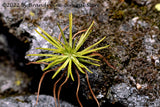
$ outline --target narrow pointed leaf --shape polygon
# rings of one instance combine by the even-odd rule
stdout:
[[[77,55],[77,57],[84,58],[97,61],[101,61],[100,60],[93,58],[92,58],[89,56],[87,56]]]
[[[58,22],[57,24],[58,26],[62,35],[63,41],[64,39],[65,44],[69,44],[68,43],[65,37],[64,33],[59,24]]]
[[[84,43],[91,32],[91,29],[94,23],[94,20],[88,29],[83,36],[82,35],[76,47],[76,51],[78,51],[78,50],[83,44]]]
[[[89,50],[85,52],[78,52],[78,54],[82,55],[89,54],[89,53],[97,51],[108,47],[110,46],[108,44],[107,46],[101,47],[95,49]]]
[[[36,30],[35,30],[37,33],[47,41],[57,48],[61,47],[59,46],[61,45],[58,45],[52,42],[52,41],[47,38],[42,34]]]
[[[60,41],[58,40],[63,46],[67,51],[68,53],[71,49],[70,46],[64,44]]]
[[[92,45],[88,47],[81,52],[83,52],[87,51],[97,45],[105,39],[107,37],[103,37],[101,40]]]
[[[68,70],[67,75],[69,79],[70,76],[70,72]]]
[[[80,62],[86,63],[97,66],[101,66],[98,64],[94,63],[87,60],[85,60],[81,58],[77,60],[81,61]]]
[[[89,33],[86,34],[88,35],[83,34],[80,39],[76,47],[77,52],[79,49],[84,43],[89,35],[90,35],[91,31],[90,29]]]
[[[72,46],[72,14],[73,13],[69,14],[69,44],[71,48]]]
[[[89,70],[86,66],[81,63],[80,64],[81,67],[86,69],[88,72],[93,73],[93,72]]]
[[[52,77],[52,79],[64,68],[66,67],[70,59],[69,58],[62,64],[64,65],[60,65],[62,66],[56,71]]]
[[[68,67],[68,73],[69,71],[68,76],[68,78],[70,74],[71,75],[71,79],[74,81],[73,75],[72,72],[72,60],[70,59]]]
[[[64,58],[58,59],[56,60],[51,63],[45,68],[42,70],[44,71],[52,67],[61,63],[65,61],[67,57],[62,57]]]
[[[37,26],[47,37],[48,39],[58,46],[61,47],[58,42],[54,39],[53,38],[53,37],[49,35],[46,31],[44,31],[41,27]]]
[[[56,60],[62,58],[62,56],[57,56],[59,55],[55,56],[50,58],[42,59],[35,62],[48,62]]]
[[[54,51],[54,53],[60,53],[65,50],[62,48],[55,49],[47,48],[35,48],[38,49],[51,51]]]
[[[50,54],[29,54],[26,56],[54,56],[56,55]]]
[[[81,69],[80,64],[80,62],[74,57],[72,57],[74,63],[80,71],[84,74],[86,73]]]
[[[80,49],[81,44],[84,39],[84,33],[83,33],[80,38],[79,42],[78,42],[76,47],[75,50],[78,51],[79,47]]]
[[[77,41],[77,37],[74,41],[73,48],[74,49],[75,49]]]
[[[58,49],[45,48],[39,48],[41,47],[35,49],[41,49],[43,50],[54,51]]]

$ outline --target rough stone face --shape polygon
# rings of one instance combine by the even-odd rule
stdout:
[[[135,1],[137,4],[142,5],[146,5],[154,1],[152,0],[132,0]]]
[[[8,47],[8,42],[6,38],[6,35],[2,34],[0,34],[0,94],[3,95],[7,95],[7,96],[12,93],[15,93],[20,94],[25,93],[25,91],[28,87],[30,80],[28,76],[24,73],[19,70],[14,66],[13,65],[10,54],[9,53],[10,51]]]
[[[38,28],[33,24],[37,24],[46,31],[50,34],[56,36],[54,37],[58,37],[59,33],[60,32],[56,23],[59,22],[62,28],[63,28],[68,25],[68,15],[71,11],[75,16],[83,15],[81,16],[87,15],[87,19],[86,17],[85,19],[91,22],[93,21],[92,16],[95,16],[100,11],[98,7],[101,6],[95,1],[92,2],[88,1],[64,1],[59,1],[56,3],[49,1],[51,0],[45,1],[39,0],[33,1],[23,0],[19,0],[15,3],[18,3],[22,6],[15,8],[14,8],[6,6],[7,3],[13,3],[8,0],[0,2],[0,6],[1,4],[2,6],[0,10],[0,13],[4,13],[1,18],[5,24],[5,26],[9,28],[9,33],[13,34],[18,39],[23,42],[31,42],[31,47],[30,49],[26,54],[38,53],[36,54],[43,52],[40,50],[36,50],[37,47],[53,48],[53,47],[36,33],[34,29]],[[54,7],[49,8],[45,7],[46,8],[40,7],[26,7],[32,4],[50,4]],[[98,19],[103,23],[107,21],[107,14],[103,14],[105,15],[101,15]],[[76,33],[75,31],[79,31],[76,29],[80,29],[79,27],[75,26],[76,24],[76,18],[74,18],[73,21],[75,24],[73,24],[73,32]],[[32,57],[26,57],[27,60],[34,61],[36,60],[40,57],[34,57],[30,56]],[[91,70],[97,74],[94,75],[98,74],[96,70],[92,69]],[[104,5],[107,6],[109,2],[105,2]],[[83,21],[78,19],[77,18],[78,21],[83,23]],[[68,35],[68,31],[66,31],[65,34]],[[97,75],[95,78],[98,79]],[[41,67],[43,68],[43,64]],[[105,11],[105,9],[102,10]],[[85,24],[86,23],[82,24],[85,25]],[[102,97],[98,98],[101,99],[101,98]],[[28,34],[27,36],[25,35]]]
[[[7,46],[8,46],[7,41],[4,35],[2,34],[0,34],[0,49],[1,53],[0,54],[2,54],[8,51]]]
[[[30,43],[31,48],[26,54],[34,53],[38,53],[45,52],[40,50],[35,50],[36,47],[43,47],[52,48],[52,46],[43,39],[33,30],[38,28],[34,24],[38,25],[46,31],[53,36],[58,37],[59,31],[56,23],[59,22],[62,28],[68,25],[68,15],[71,11],[73,14],[73,34],[80,30],[85,29],[89,26],[92,20],[94,20],[95,24],[93,32],[85,44],[84,48],[94,43],[105,36],[106,36],[106,40],[101,43],[101,46],[105,45],[109,43],[111,47],[99,52],[105,56],[110,63],[116,67],[119,71],[115,71],[106,65],[103,61],[99,63],[102,65],[98,68],[90,66],[89,69],[95,73],[89,75],[91,86],[101,104],[108,102],[108,97],[111,102],[118,102],[126,106],[133,106],[137,105],[142,106],[159,106],[159,90],[160,76],[159,72],[160,68],[160,55],[159,57],[160,52],[159,47],[160,49],[159,22],[159,12],[153,8],[155,4],[159,2],[158,0],[109,0],[105,1],[91,0],[80,1],[76,0],[73,1],[69,0],[60,0],[56,1],[48,0],[47,1],[37,0],[33,1],[29,0],[17,0],[17,3],[23,3],[23,7],[14,8],[10,7],[5,7],[3,3],[11,3],[11,0],[3,0],[0,3],[0,7],[1,19],[3,23],[3,26],[7,27],[9,32],[21,41],[25,43]],[[81,75],[81,85],[80,90],[82,97],[84,95],[88,102],[90,99],[93,103],[93,99],[88,88],[85,78],[85,76]],[[3,55],[8,52],[7,45],[4,38],[0,34],[0,51]],[[43,3],[41,4],[47,3],[53,6],[53,7],[42,8],[28,7],[26,6],[33,4]],[[8,85],[3,85],[1,90],[11,88],[7,88],[11,83],[9,78],[14,79],[14,77],[8,76],[8,81],[4,82]],[[34,61],[40,57],[26,57],[27,60]],[[3,63],[1,68],[6,71],[6,69],[11,67],[8,64],[5,68]],[[68,30],[66,30],[64,34],[68,35]],[[109,92],[113,92],[108,95],[108,88],[110,89]],[[3,76],[0,76],[2,81],[4,81]],[[15,87],[16,92],[18,87]],[[19,84],[19,81],[16,82]],[[16,69],[12,69],[13,71]]]
[[[153,107],[159,106],[160,102],[158,102],[160,99],[157,99],[153,101],[149,101],[149,96],[142,95],[138,94],[138,90],[134,87],[132,87],[128,85],[125,83],[120,83],[122,84],[118,84],[113,86],[109,89],[108,98],[114,103],[119,101],[125,105],[126,106],[133,107],[148,106],[150,107],[155,106]]]
[[[36,95],[31,95],[29,96],[25,96],[9,97],[4,99],[0,99],[0,103],[1,107],[51,107],[55,107],[55,102],[53,97],[44,95],[40,95],[39,97],[39,101],[37,105],[35,106],[36,102],[36,97],[37,99]],[[60,106],[63,107],[76,107],[64,101],[60,101]]]
[[[28,85],[30,81],[27,75],[26,74],[19,71],[14,67],[13,68],[10,64],[6,65],[5,63],[0,63],[0,69],[1,67],[0,72],[0,93],[3,94],[8,93],[8,94],[13,92],[18,94],[23,93],[24,93],[25,89],[27,89]]]

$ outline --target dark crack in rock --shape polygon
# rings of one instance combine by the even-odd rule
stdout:
[[[9,95],[14,93],[21,94],[25,94],[25,92],[27,89],[30,82],[30,78],[23,72],[22,72],[15,67],[10,59],[11,59],[11,55],[9,54],[10,50],[8,47],[9,47],[8,41],[7,40],[6,35],[2,34],[0,34],[0,92],[1,96],[0,97],[5,96],[9,96]]]

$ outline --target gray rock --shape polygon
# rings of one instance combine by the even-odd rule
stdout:
[[[15,93],[20,94],[24,93],[24,92],[27,88],[30,81],[30,80],[27,75],[27,74],[24,73],[18,70],[9,63],[4,61],[3,63],[0,63],[0,94],[4,94],[8,95],[10,93]]]
[[[22,72],[16,68],[14,64],[13,65],[13,61],[10,52],[11,54],[11,50],[9,49],[9,45],[7,37],[8,35],[7,36],[4,34],[0,34],[0,97],[3,97],[5,94],[5,96],[9,96],[11,94],[25,94],[25,92],[28,88],[28,86],[30,82],[31,79],[23,72]]]
[[[7,0],[2,0],[0,3],[1,7],[0,8],[0,13],[2,13],[2,19],[7,27],[9,28],[9,32],[22,41],[25,42],[23,38],[24,38],[23,33],[28,33],[32,38],[27,37],[27,41],[31,43],[31,47],[29,51],[25,54],[33,54],[33,53],[37,54],[46,51],[37,50],[34,48],[40,47],[51,48],[55,48],[47,42],[36,33],[34,29],[38,29],[33,24],[37,24],[51,35],[57,37],[58,37],[60,31],[59,30],[56,23],[59,22],[62,28],[63,28],[68,25],[68,14],[72,12],[75,17],[73,20],[76,23],[76,22],[81,23],[85,23],[82,25],[88,26],[88,22],[91,23],[93,19],[93,16],[95,16],[101,12],[101,13],[105,12],[105,14],[100,15],[99,14],[97,19],[101,22],[106,23],[108,19],[106,8],[109,8],[109,3],[108,1],[104,3],[99,4],[97,0],[93,1],[87,0],[84,1],[80,0],[81,1],[75,0],[74,1],[70,0],[62,1],[62,0],[54,2],[51,0],[44,1],[40,0],[30,1],[32,0],[17,0],[16,3],[20,5],[20,7],[14,8],[6,5],[8,2],[8,4],[12,3],[11,1]],[[51,5],[50,9],[49,7],[41,7],[43,6],[37,7],[33,6],[33,4],[49,4]],[[73,33],[76,29],[76,31],[84,29],[85,27],[79,28],[79,24],[77,27],[76,24],[73,26]],[[32,57],[25,57],[30,61],[34,61],[38,59],[40,57],[34,57],[30,56]],[[78,17],[82,17],[86,16],[88,17],[85,17],[85,22],[82,18],[76,19],[77,16]],[[90,78],[94,80],[93,81],[98,79],[98,75],[94,78]],[[98,70],[92,69],[93,72],[96,72]],[[87,87],[84,91],[85,92],[86,90],[89,91]],[[64,33],[68,35],[68,31]],[[99,90],[98,85],[96,89],[97,90]],[[99,96],[101,96],[101,92],[99,92]],[[106,7],[104,8],[98,8],[100,7]],[[103,97],[99,97],[100,100]],[[99,73],[95,74],[96,75],[100,73],[100,70]],[[42,70],[43,68],[43,64],[42,66]],[[102,4],[103,6],[100,5]]]
[[[93,0],[95,1],[87,0],[83,1],[73,0],[75,1],[67,0],[59,0],[55,2],[51,0],[44,1],[40,0],[30,1],[32,0],[17,0],[16,3],[23,3],[22,7],[16,8],[11,7],[7,7],[3,4],[12,2],[8,0],[2,0],[0,3],[0,13],[2,13],[2,18],[9,29],[9,32],[15,36],[23,42],[23,33],[27,32],[31,38],[27,38],[28,42],[32,42],[30,50],[25,54],[40,53],[46,51],[37,50],[34,48],[39,47],[53,48],[50,44],[40,37],[34,30],[38,28],[32,24],[37,24],[50,34],[58,38],[59,30],[56,24],[58,21],[63,28],[68,25],[68,13],[72,12],[75,17],[73,20],[76,23],[73,30],[77,31],[86,28],[89,24],[87,23],[95,19],[95,28],[93,31],[93,35],[91,35],[94,39],[89,40],[87,45],[100,38],[107,35],[106,41],[101,45],[109,43],[111,47],[107,50],[102,52],[110,63],[120,70],[120,72],[115,72],[108,67],[108,68],[103,63],[101,68],[88,67],[95,73],[90,75],[89,75],[91,86],[101,104],[104,102],[107,102],[105,98],[107,93],[108,87],[113,84],[118,82],[121,84],[114,85],[110,88],[109,93],[107,97],[113,102],[119,102],[126,106],[159,106],[159,79],[160,81],[159,70],[155,68],[160,66],[159,54],[160,50],[159,51],[160,45],[159,43],[160,39],[159,32],[159,28],[151,25],[155,25],[154,23],[159,23],[154,20],[150,23],[151,19],[147,16],[152,13],[151,17],[156,17],[156,13],[153,8],[155,3],[151,5],[150,4],[153,0],[131,0],[142,6],[141,7],[128,4],[125,2],[120,3],[118,0],[111,0],[103,1]],[[87,99],[91,99],[90,91],[88,89],[84,76],[81,76],[81,83],[80,92],[82,86],[82,95]],[[124,18],[117,20],[112,17],[117,10],[124,12]],[[44,3],[52,5],[51,7],[34,7],[33,4],[46,4]],[[27,60],[34,61],[40,57],[26,57]],[[0,42],[5,45],[1,45],[0,49],[7,46],[6,45],[0,37]],[[137,83],[143,87],[139,90],[134,87]],[[4,89],[10,85],[10,81],[7,81],[5,86],[1,86]],[[68,31],[65,31],[66,35],[68,35]],[[87,3],[93,3],[92,6]],[[151,101],[153,96],[154,100],[155,101]],[[146,19],[148,22],[143,21]],[[31,7],[26,7],[32,5]],[[143,8],[144,4],[146,6]],[[155,100],[156,96],[158,98]]]
[[[0,34],[0,51],[3,52],[1,51],[6,52],[8,51],[7,46],[8,46],[7,41],[4,35],[2,34]]]
[[[146,5],[152,2],[154,0],[134,0],[137,4],[142,5]]]
[[[127,51],[126,48],[122,48],[118,50],[118,54],[121,61],[124,62],[128,60],[127,65],[124,66],[123,71],[128,70],[125,72],[121,72],[122,74],[127,74],[127,78],[125,75],[122,76],[124,80],[127,83],[122,83],[114,85],[110,89],[109,93],[115,93],[113,94],[108,94],[108,98],[113,102],[119,102],[124,105],[127,106],[132,107],[147,106],[151,106],[155,107],[160,105],[158,101],[159,101],[159,95],[157,90],[159,90],[159,70],[155,68],[157,67],[158,68],[159,67],[159,63],[160,61],[158,52],[160,46],[159,42],[158,37],[159,28],[157,26],[153,26],[151,27],[150,23],[144,21],[139,19],[139,17],[135,17],[130,20],[124,24],[121,25],[119,29],[122,33],[123,37],[120,38],[120,39],[130,51]],[[133,83],[135,87],[139,82],[141,87],[140,89],[133,87]],[[132,54],[136,55],[136,57],[132,59]],[[135,33],[139,34],[135,36],[134,35]],[[125,57],[129,55],[128,59]],[[138,31],[133,29],[138,29]],[[117,46],[117,50],[118,48],[120,46]],[[130,54],[126,53],[129,52]]]
[[[40,95],[39,98],[38,104],[35,106],[36,102],[36,100],[37,96],[35,95],[31,95],[29,96],[23,96],[9,97],[4,99],[0,99],[0,107],[51,107],[55,107],[55,102],[53,97],[44,95]],[[63,107],[76,107],[64,101],[60,101],[60,106]]]
[[[111,101],[112,102],[122,102],[120,103],[126,106],[132,107],[136,107],[149,106],[156,107],[158,105],[160,105],[159,99],[157,99],[153,101],[149,101],[149,96],[142,95],[138,94],[138,90],[134,87],[132,87],[128,85],[125,83],[122,83],[115,85],[110,88],[108,95],[108,97]]]
[[[0,94],[3,95],[3,94],[5,95],[9,95],[11,93],[15,93],[20,94],[24,93],[24,92],[27,88],[30,81],[29,77],[24,73],[19,70],[14,66],[13,65],[9,59],[10,59],[10,53],[9,55],[10,50],[8,48],[8,42],[5,36],[6,35],[0,34],[0,60],[3,62],[0,62]]]
[[[151,62],[152,58],[154,60],[154,64],[157,66],[159,66],[160,64],[159,57],[158,53],[160,45],[159,40],[159,36],[157,34],[159,33],[157,33],[159,29],[157,26],[153,26],[152,30],[150,32],[148,31],[146,32],[144,37],[141,37],[137,38],[137,42],[139,41],[141,45],[141,47],[145,48],[145,51],[142,52],[142,51],[138,53],[137,54],[139,58],[142,57],[146,57],[148,62],[152,63]],[[151,28],[150,24],[145,22],[145,21],[140,20],[139,17],[134,17],[133,19],[129,20],[130,21],[126,23],[121,25],[120,26],[119,30],[123,32],[127,32],[122,34],[126,36],[125,38],[121,38],[123,42],[125,42],[126,45],[131,45],[134,40],[132,39],[135,37],[131,36],[129,36],[126,34],[133,31],[131,30],[133,30],[135,26],[137,28],[135,29],[143,28],[143,30],[146,30]],[[121,46],[121,49],[118,51],[123,51],[118,54],[121,59],[121,61],[125,61],[127,59],[126,50],[123,49],[126,49]],[[131,50],[135,50],[134,48]],[[118,47],[117,48],[118,50]]]

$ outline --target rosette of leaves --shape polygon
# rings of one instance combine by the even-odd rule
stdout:
[[[55,103],[56,101],[56,94],[55,96],[56,85],[64,75],[65,72],[66,74],[66,78],[64,82],[60,85],[58,92],[58,104],[59,102],[59,96],[61,88],[62,87],[64,83],[66,83],[69,77],[74,81],[74,76],[72,72],[74,71],[75,73],[76,71],[78,79],[77,94],[76,92],[77,99],[81,107],[82,107],[82,105],[79,99],[78,94],[78,93],[80,82],[78,70],[83,74],[86,74],[87,79],[90,90],[92,94],[98,105],[99,106],[100,106],[98,101],[95,96],[90,86],[88,78],[87,71],[90,73],[93,73],[90,69],[89,70],[85,64],[90,64],[96,66],[100,66],[100,65],[92,61],[100,61],[97,59],[93,57],[98,56],[102,57],[99,55],[101,54],[94,54],[94,52],[107,48],[110,45],[102,46],[104,47],[93,48],[96,46],[100,43],[106,38],[104,37],[100,40],[94,44],[88,47],[83,50],[80,50],[81,46],[83,45],[87,38],[90,34],[92,30],[93,24],[94,26],[94,20],[87,30],[82,31],[86,33],[82,33],[79,40],[78,41],[76,40],[73,41],[76,35],[72,36],[72,14],[73,13],[69,14],[69,38],[68,42],[67,40],[62,29],[58,23],[58,27],[59,27],[61,33],[60,34],[61,37],[62,35],[63,41],[64,42],[60,41],[60,39],[53,37],[46,32],[41,27],[37,26],[40,30],[42,33],[36,30],[35,31],[48,42],[54,46],[55,47],[54,49],[48,48],[35,48],[38,49],[51,51],[54,53],[50,54],[29,54],[26,56],[40,56],[47,57],[47,58],[39,60],[35,62],[29,62],[35,64],[40,64],[42,63],[48,65],[42,70],[45,71],[46,71],[42,76],[40,81],[38,91],[38,95],[39,95],[41,84],[42,81],[46,73],[50,72],[51,71],[55,71],[54,75],[52,77],[53,80],[60,72],[64,72],[60,78],[55,82],[54,87],[54,93]],[[52,67],[56,66],[56,65],[60,66],[52,70]],[[72,67],[76,68],[73,70]],[[38,101],[38,96],[37,98],[37,103]],[[58,105],[56,104],[55,104],[56,106]]]

